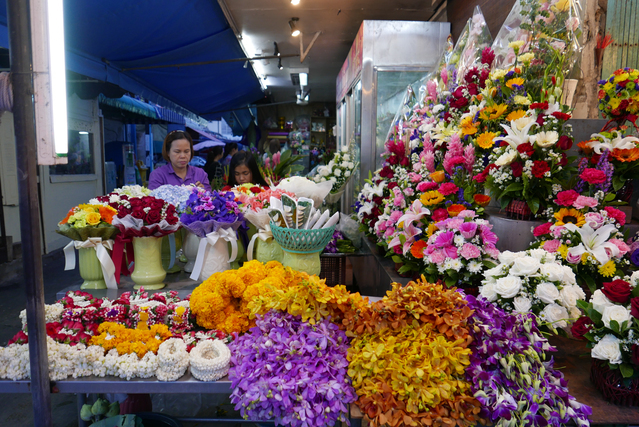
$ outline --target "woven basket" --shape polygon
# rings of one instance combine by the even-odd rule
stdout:
[[[619,370],[611,370],[608,366],[607,362],[593,359],[591,367],[591,380],[597,389],[602,393],[605,400],[620,406],[639,406],[639,378],[632,379],[628,387],[624,384],[624,380]]]
[[[534,216],[528,205],[525,201],[513,200],[508,205],[505,210],[508,218],[519,220],[523,220],[527,221],[532,220]]]
[[[315,230],[295,229],[280,227],[271,222],[270,225],[275,240],[279,243],[283,250],[293,253],[306,254],[322,251],[330,241],[334,233],[335,227],[323,228]]]

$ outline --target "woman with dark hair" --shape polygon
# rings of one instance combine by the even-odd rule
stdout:
[[[204,169],[207,174],[212,187],[215,185],[213,184],[222,180],[224,174],[223,167],[220,162],[223,156],[224,146],[214,146],[209,152],[207,156],[207,161],[204,167]]]
[[[148,184],[148,188],[152,190],[166,184],[175,185],[183,185],[194,184],[207,190],[211,190],[206,172],[202,169],[188,164],[193,157],[193,142],[191,136],[186,132],[177,130],[168,133],[164,141],[162,151],[163,158],[169,163],[153,170],[150,175]]]
[[[238,151],[238,144],[234,142],[225,145],[223,166],[229,166],[232,158]]]
[[[264,187],[268,187],[268,185],[260,173],[256,160],[251,153],[244,151],[239,151],[231,159],[229,170],[228,185],[232,187],[238,185],[250,183]]]

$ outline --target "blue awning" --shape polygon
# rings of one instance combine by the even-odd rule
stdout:
[[[177,2],[173,0],[113,0],[105,1],[65,0],[65,36],[67,48],[67,69],[83,75],[115,84],[126,90],[187,117],[190,112],[208,119],[221,115],[211,113],[228,110],[248,105],[263,97],[259,81],[251,67],[243,68],[244,61],[141,70],[126,70],[138,67],[212,61],[241,58],[245,56],[218,3],[210,0],[194,0],[186,2]],[[6,20],[6,0],[0,0],[0,27]],[[241,126],[248,120],[239,119]],[[4,33],[0,30],[0,43]]]

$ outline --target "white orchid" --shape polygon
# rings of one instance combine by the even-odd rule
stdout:
[[[577,246],[569,249],[569,254],[575,257],[580,256],[585,253],[589,253],[602,265],[608,262],[612,256],[617,256],[619,253],[619,248],[608,240],[612,232],[617,231],[617,229],[614,225],[610,224],[601,227],[595,230],[587,224],[579,227],[572,223],[566,223],[565,228],[572,232],[577,232],[581,237],[581,243]]]
[[[511,126],[501,124],[507,133],[507,136],[495,138],[495,142],[502,141],[506,141],[512,148],[516,149],[520,145],[529,142],[530,138],[529,132],[532,126],[536,126],[537,124],[535,120],[526,120],[525,125],[519,121],[526,117],[523,117],[517,120],[511,121]]]
[[[594,150],[597,154],[601,154],[603,150],[607,150],[611,151],[615,149],[619,149],[622,150],[635,148],[637,143],[639,143],[639,139],[632,136],[623,137],[620,133],[614,132],[615,138],[610,139],[601,134],[594,134],[591,136],[592,140],[587,142],[586,145]]]

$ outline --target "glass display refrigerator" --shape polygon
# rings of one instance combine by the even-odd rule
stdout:
[[[336,135],[338,148],[350,145],[352,153],[359,165],[352,178],[342,201],[342,211],[349,213],[364,182],[372,172],[381,166],[385,140],[392,121],[400,106],[409,84],[416,93],[429,72],[436,68],[450,32],[450,22],[376,21],[363,21],[346,59],[337,78],[336,87],[337,128]]]

